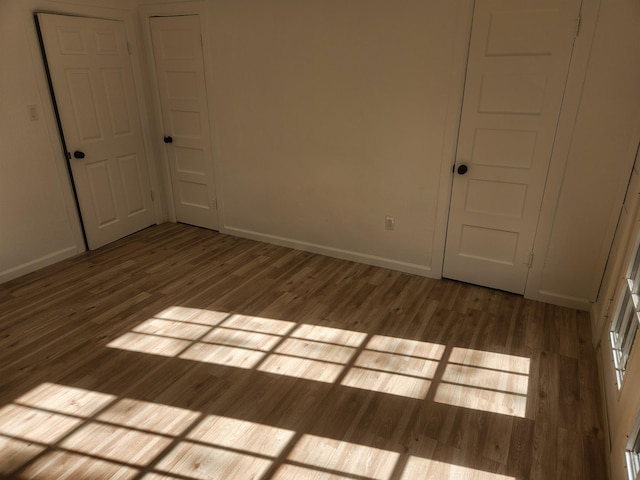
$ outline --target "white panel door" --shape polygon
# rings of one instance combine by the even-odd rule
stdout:
[[[38,14],[48,66],[66,145],[69,151],[69,161],[85,233],[89,248],[94,249],[155,223],[148,170],[124,25],[117,21],[49,14]]]
[[[525,288],[540,208],[575,37],[581,0],[476,0],[474,13],[447,235],[443,276],[463,281],[522,294]]]
[[[209,124],[202,41],[199,15],[169,17],[150,17],[150,24],[164,130],[164,136],[169,162],[175,211],[177,221],[207,228],[218,229],[218,220]]]

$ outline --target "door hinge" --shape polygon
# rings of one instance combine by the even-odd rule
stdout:
[[[527,264],[526,264],[528,269],[531,269],[533,264],[534,256],[534,252],[531,252],[529,255]]]
[[[579,35],[581,26],[581,15],[578,15],[577,20],[576,18],[575,33],[575,37],[576,39]]]
[[[129,41],[126,42],[128,54],[130,55],[132,54],[132,50],[131,45]]]

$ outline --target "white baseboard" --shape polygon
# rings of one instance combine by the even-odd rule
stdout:
[[[17,266],[8,269],[0,272],[0,284],[19,277],[71,257],[79,253],[76,246],[72,246],[49,254],[39,258]]]
[[[560,306],[591,312],[592,306],[592,302],[585,298],[575,297],[570,296],[548,291],[540,290],[534,299],[533,296],[531,299]]]
[[[434,274],[430,267],[357,252],[300,241],[294,239],[286,238],[238,228],[225,226],[222,232],[231,235],[277,245],[310,252],[332,257],[385,268],[398,271],[422,276],[432,278],[440,278],[440,276]]]

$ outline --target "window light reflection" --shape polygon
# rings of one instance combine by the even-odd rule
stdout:
[[[410,456],[400,480],[431,479],[492,480],[516,480],[515,477],[474,469],[454,464],[442,462],[426,458]]]
[[[452,350],[440,382],[435,393],[435,401],[456,406],[520,417],[525,417],[526,413],[530,362],[529,358],[457,347]]]
[[[260,317],[181,307],[171,307],[150,318],[108,344],[108,347],[245,369],[327,383],[339,383],[344,386],[417,399],[427,399],[435,377],[439,374],[437,390],[433,393],[435,401],[456,406],[521,417],[525,417],[530,365],[529,358],[458,347],[448,349],[443,345],[396,337],[377,335],[343,329]]]
[[[371,338],[342,382],[343,385],[413,398],[425,399],[445,349],[442,345],[377,335]]]
[[[255,369],[262,372],[328,383],[340,382],[346,386],[413,398],[424,399],[427,395],[434,375],[444,351],[444,346],[426,342],[379,335],[371,336],[363,332],[266,318],[179,307],[170,307],[109,343],[108,347],[246,369]]]
[[[262,477],[269,471],[269,478],[280,480],[295,478],[380,480],[426,478],[460,478],[478,480],[516,480],[506,476],[416,456],[403,457],[404,450],[388,450],[234,418],[107,394],[80,388],[50,383],[43,383],[0,409],[0,474],[20,478],[85,478],[206,479],[237,480]],[[434,362],[447,352],[441,346],[415,342],[410,344],[384,337],[372,337],[363,351],[387,354],[383,349],[394,350],[400,358],[419,352],[425,361]],[[500,372],[494,363],[483,363],[492,356],[478,358],[479,369]],[[468,363],[476,356],[475,352],[462,360]],[[511,361],[505,357],[502,367]]]
[[[132,478],[141,474],[144,468],[151,470],[146,478],[207,478],[233,480],[258,477],[266,471],[295,438],[295,432],[272,426],[215,415],[207,415],[186,409],[127,398],[121,398],[88,390],[50,383],[44,383],[0,409],[0,474],[20,478]]]
[[[325,478],[339,479],[344,478],[351,478],[378,480],[385,480],[390,479],[400,455],[396,452],[306,434],[298,441],[288,457],[285,463],[276,473],[273,480],[283,480],[293,478]]]

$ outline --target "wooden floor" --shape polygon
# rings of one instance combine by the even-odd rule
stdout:
[[[7,478],[79,479],[122,478],[208,479],[497,480],[606,479],[603,429],[595,360],[586,313],[542,304],[505,293],[445,280],[434,280],[227,236],[185,225],[165,224],[0,286],[0,473]]]

